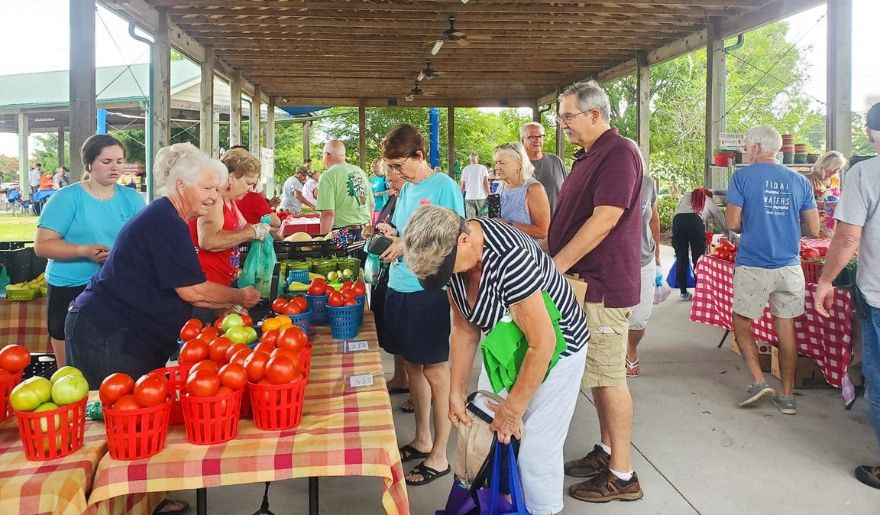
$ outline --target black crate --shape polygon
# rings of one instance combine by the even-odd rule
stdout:
[[[11,283],[18,283],[28,281],[34,278],[38,274],[33,274],[34,251],[32,247],[27,247],[11,250],[0,250],[0,265],[6,268]]]
[[[56,358],[54,354],[31,353],[31,364],[24,370],[22,378],[26,379],[37,376],[43,377],[49,379],[58,369]]]

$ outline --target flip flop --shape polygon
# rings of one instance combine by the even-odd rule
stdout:
[[[407,478],[406,481],[407,485],[414,486],[420,486],[428,484],[439,478],[448,474],[451,472],[451,466],[449,466],[443,471],[438,471],[426,465],[422,462],[411,470],[408,475],[415,473],[421,475],[423,479],[420,481],[414,481]]]
[[[625,358],[626,373],[626,377],[630,378],[634,378],[640,376],[640,369],[639,360],[637,359],[631,362],[628,358]]]
[[[414,411],[414,406],[411,400],[408,399],[408,400],[403,403],[400,408],[403,413],[413,413]]]
[[[388,389],[388,393],[391,395],[398,394],[405,394],[410,392],[409,388],[395,387],[393,387]]]
[[[190,505],[184,501],[175,501],[168,498],[164,498],[160,503],[152,512],[153,515],[178,515],[182,514],[186,512],[190,509]],[[166,511],[161,511],[161,509],[172,503],[179,503],[183,507],[176,510]]]
[[[415,448],[411,445],[406,445],[398,449],[400,453],[402,463],[405,463],[412,460],[419,459],[423,459],[428,457],[430,453],[420,451]]]

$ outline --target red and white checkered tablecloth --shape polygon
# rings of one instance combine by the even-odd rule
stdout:
[[[814,306],[815,283],[806,286],[806,312],[794,320],[796,344],[799,353],[812,359],[822,370],[827,383],[839,389],[847,382],[847,370],[852,358],[852,325],[853,301],[850,291],[845,288],[835,288],[834,302],[829,312],[831,317],[827,319],[818,315]],[[733,273],[734,269],[733,263],[705,255],[698,262],[696,273],[698,278],[690,315],[692,321],[732,330]],[[757,340],[774,344],[778,342],[768,305],[760,319],[753,323],[752,330]]]
[[[8,343],[15,343],[23,345],[31,352],[43,353],[52,351],[49,341],[46,318],[46,299],[41,297],[31,301],[18,301],[0,300],[0,340],[4,345]]]

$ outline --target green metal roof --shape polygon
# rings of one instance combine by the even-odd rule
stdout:
[[[0,109],[47,107],[65,107],[69,105],[69,70],[0,76]],[[146,100],[148,93],[148,63],[96,68],[96,90],[98,103],[128,102]],[[171,91],[200,78],[200,67],[186,60],[171,61]]]

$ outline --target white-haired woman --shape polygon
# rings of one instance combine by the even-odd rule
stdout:
[[[498,405],[490,402],[482,405],[495,415],[490,427],[504,444],[513,436],[520,438],[519,465],[525,499],[529,513],[547,515],[562,512],[564,473],[563,446],[577,399],[584,366],[589,335],[584,313],[571,288],[550,257],[541,250],[533,239],[505,224],[489,219],[466,220],[450,210],[435,206],[423,206],[411,218],[404,237],[407,264],[427,290],[448,286],[448,297],[453,314],[451,335],[449,417],[455,426],[472,424],[465,408],[468,385],[481,334],[490,332],[508,312],[525,336],[528,346],[512,388],[497,392],[506,399]],[[561,315],[558,322],[565,346],[548,375],[551,361],[557,352],[557,336],[544,299],[545,291]],[[481,368],[478,389],[489,391],[492,387],[484,364]],[[520,434],[520,421],[525,434]]]
[[[505,143],[495,150],[494,167],[498,179],[502,181],[500,192],[501,202],[500,221],[517,228],[537,240],[545,239],[550,226],[551,212],[549,199],[543,185],[533,178],[534,168],[521,143]]]
[[[812,169],[812,184],[821,222],[820,236],[824,238],[832,238],[836,222],[833,215],[841,194],[841,176],[848,166],[848,160],[838,151],[829,151],[818,158]]]
[[[193,306],[218,309],[234,305],[250,307],[259,301],[260,295],[254,288],[236,289],[206,281],[188,230],[188,221],[206,214],[220,198],[219,187],[227,181],[227,172],[222,163],[206,156],[188,142],[162,148],[157,154],[153,172],[158,186],[165,195],[143,209],[122,228],[108,257],[101,269],[70,307],[65,324],[66,349],[69,363],[82,371],[92,389],[97,389],[104,378],[115,372],[124,372],[136,379],[146,373],[164,366],[176,349],[176,341],[180,328],[189,317]]]

